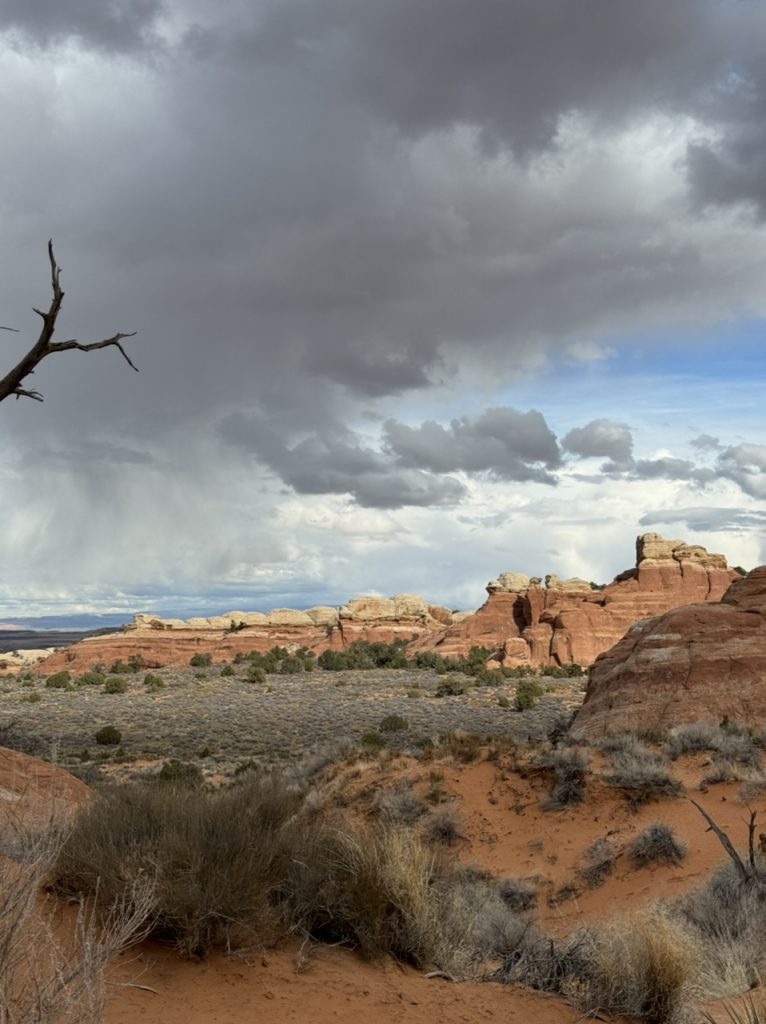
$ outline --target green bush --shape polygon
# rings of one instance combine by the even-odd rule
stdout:
[[[517,685],[514,701],[514,710],[521,712],[531,709],[534,705],[538,697],[542,695],[543,691],[541,685],[532,678],[521,678]]]
[[[191,667],[209,667],[212,663],[212,654],[208,653],[195,653],[190,659],[189,663]]]
[[[304,660],[292,655],[280,661],[280,672],[284,674],[297,674],[305,671]]]
[[[379,749],[385,747],[385,738],[375,731],[368,731],[363,734],[360,739],[360,743],[365,747],[375,749]]]
[[[122,694],[128,691],[128,682],[118,676],[110,676],[106,678],[103,687],[103,692],[107,694]]]
[[[163,763],[159,771],[153,777],[154,783],[191,788],[200,787],[204,781],[204,776],[199,766],[190,762],[184,762],[176,758],[172,758]]]
[[[231,677],[236,675],[235,670],[231,664],[226,664],[221,668],[220,675],[223,677]]]
[[[133,671],[129,665],[119,660],[114,661],[109,670],[110,674],[131,674]]]
[[[250,664],[246,672],[245,678],[247,682],[258,684],[262,684],[266,682],[266,674],[263,668],[257,665]]]
[[[106,725],[96,732],[94,738],[99,745],[110,746],[115,746],[119,745],[122,739],[122,735],[119,729],[112,725]]]
[[[152,692],[165,687],[165,683],[163,679],[155,674],[151,673],[148,673],[144,676],[143,683],[146,688]]]
[[[47,688],[72,689],[71,682],[71,674],[67,671],[61,671],[47,677],[45,684]]]
[[[100,686],[105,682],[106,676],[101,672],[92,670],[84,673],[75,679],[76,685],[81,686],[89,685],[96,686]]]
[[[127,663],[128,667],[131,672],[136,673],[146,667],[145,661],[142,655],[140,653],[129,656]]]
[[[435,692],[435,697],[459,696],[463,695],[470,689],[470,684],[464,680],[457,679],[449,675],[440,682]]]
[[[410,723],[404,716],[397,714],[391,714],[384,717],[379,724],[378,728],[381,733],[400,732],[407,731],[410,727]]]

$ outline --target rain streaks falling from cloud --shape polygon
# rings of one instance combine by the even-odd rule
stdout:
[[[101,594],[154,583],[184,593],[243,580],[343,597],[350,582],[381,590],[430,588],[430,597],[456,600],[520,556],[563,572],[586,572],[590,556],[608,573],[621,569],[642,516],[664,510],[739,508],[741,516],[693,515],[687,523],[702,539],[721,531],[740,562],[761,557],[754,504],[766,497],[762,417],[748,412],[755,366],[720,404],[701,397],[708,376],[695,331],[734,353],[738,323],[761,324],[765,308],[765,9],[753,0],[610,1],[456,0],[258,0],[146,0],[105,4],[98,0],[12,0],[0,9],[0,106],[10,158],[0,170],[5,257],[0,309],[23,333],[3,340],[9,364],[36,326],[30,308],[45,300],[44,243],[53,234],[67,292],[61,328],[69,336],[101,336],[104,326],[138,331],[134,354],[143,374],[134,382],[105,360],[66,360],[45,370],[46,408],[2,407],[0,507],[10,528],[0,545],[4,593]],[[658,414],[647,412],[662,379],[650,355],[668,345],[686,354],[694,383]],[[591,371],[604,389],[560,403],[562,381],[576,389]],[[592,553],[593,503],[603,510],[602,553]],[[365,533],[377,511],[388,517],[386,529]]]

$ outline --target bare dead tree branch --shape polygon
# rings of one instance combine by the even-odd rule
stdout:
[[[715,822],[705,809],[694,800],[690,798],[690,802],[695,806],[708,823],[709,827],[708,831],[713,831],[731,860],[741,880],[745,883],[750,883],[763,880],[755,862],[754,841],[754,833],[756,813],[751,810],[748,830],[750,867],[745,865],[728,836]]]
[[[48,250],[51,278],[52,298],[47,311],[33,309],[43,321],[39,337],[37,341],[22,358],[20,362],[0,381],[0,402],[11,396],[17,398],[29,398],[36,401],[43,401],[43,396],[39,391],[21,386],[26,378],[33,373],[42,360],[52,354],[69,350],[76,350],[87,352],[115,346],[133,371],[139,372],[127,354],[122,344],[123,339],[135,336],[135,332],[126,333],[118,332],[105,340],[89,343],[81,343],[74,339],[63,342],[56,342],[52,340],[64,296],[60,281],[61,269],[55,259],[52,240],[48,241]],[[12,328],[0,328],[4,330],[16,330]]]

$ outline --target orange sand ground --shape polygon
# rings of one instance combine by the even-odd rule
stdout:
[[[448,761],[425,765],[403,759],[383,764],[374,761],[352,768],[335,780],[336,788],[362,805],[379,788],[407,778],[421,794],[434,784],[430,772],[444,773],[441,784],[462,822],[462,837],[455,848],[460,860],[505,875],[539,879],[538,920],[551,933],[564,936],[583,924],[625,914],[662,897],[672,897],[701,884],[712,869],[726,859],[722,847],[688,799],[660,800],[633,811],[623,796],[597,780],[590,783],[586,803],[556,813],[540,809],[547,785],[538,775],[526,779],[511,769],[506,754],[495,760],[461,766]],[[128,952],[113,968],[105,1024],[249,1024],[257,1020],[272,1023],[342,1024],[364,1020],[368,1024],[499,1021],[556,1024],[581,1020],[580,1014],[558,999],[519,988],[489,983],[449,983],[391,963],[367,964],[349,950],[296,943],[285,948],[242,956],[211,956],[200,964],[180,960],[173,951],[153,942]],[[654,821],[666,821],[689,849],[682,865],[635,869],[626,853],[619,854],[614,874],[599,889],[587,890],[577,872],[584,851],[598,838],[608,836],[620,852],[635,834]],[[680,759],[673,769],[686,785],[688,795],[699,801],[740,847],[746,842],[747,810],[737,797],[738,783],[714,786],[705,793],[698,791],[707,758],[703,754]],[[577,889],[576,896],[557,903],[555,893],[568,886]],[[754,806],[766,823],[764,799],[760,796]],[[721,1021],[728,1020],[720,1003],[710,1008]],[[603,762],[594,754],[594,769],[598,774]]]

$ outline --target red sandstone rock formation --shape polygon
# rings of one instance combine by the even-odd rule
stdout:
[[[451,659],[468,653],[473,645],[489,647],[495,652],[490,663],[511,666],[527,665],[537,668],[548,665],[591,664],[600,654],[613,646],[636,621],[694,601],[718,602],[737,574],[728,568],[725,557],[679,541],[665,540],[657,534],[645,534],[636,541],[636,568],[620,574],[612,583],[599,591],[580,578],[562,581],[556,576],[547,576],[545,588],[539,579],[507,572],[488,584],[489,598],[474,615],[445,629],[441,635],[424,636],[410,646],[410,651],[433,650]]]
[[[185,620],[165,620],[147,615],[135,615],[133,624],[121,632],[85,639],[53,655],[32,670],[46,675],[64,669],[74,672],[86,671],[99,663],[107,668],[116,660],[127,662],[130,657],[141,655],[146,669],[187,664],[194,654],[210,653],[215,663],[230,660],[237,654],[257,650],[265,652],[278,645],[293,650],[304,647],[318,654],[327,649],[340,650],[357,641],[377,642],[410,641],[426,633],[443,631],[453,618],[448,609],[428,604],[416,595],[400,594],[388,599],[369,596],[356,598],[339,608],[320,606],[301,611],[290,609],[275,609],[268,613],[233,611],[222,616]]]
[[[90,791],[86,785],[63,769],[16,751],[0,747],[0,825],[8,829],[15,828],[31,829],[44,828],[55,822],[62,823],[75,807],[88,798]]]
[[[725,717],[762,728],[766,726],[766,565],[733,582],[719,603],[687,605],[635,625],[617,645],[599,657],[591,668],[586,698],[571,731],[592,739],[610,732],[629,730],[664,730],[683,723],[709,719],[717,723]]]

